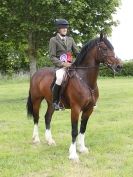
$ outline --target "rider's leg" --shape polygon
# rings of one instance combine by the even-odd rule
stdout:
[[[53,89],[53,105],[55,110],[57,110],[61,109],[59,105],[59,99],[61,87],[62,82],[66,72],[66,69],[64,68],[62,68],[56,71],[56,79]]]

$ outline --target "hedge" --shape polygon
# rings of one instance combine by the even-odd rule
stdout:
[[[116,73],[115,72],[115,76],[133,76],[133,60],[129,61],[125,61],[123,64],[123,67],[121,71],[122,72]],[[114,74],[112,70],[102,65],[100,67],[100,76],[105,77],[114,77]]]

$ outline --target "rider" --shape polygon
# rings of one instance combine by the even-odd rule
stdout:
[[[73,38],[72,37],[68,37],[67,35],[69,24],[67,20],[63,19],[57,19],[56,22],[57,30],[57,34],[56,36],[51,38],[49,44],[49,50],[50,58],[57,69],[56,72],[56,80],[53,89],[53,106],[55,110],[57,110],[61,109],[60,105],[59,104],[59,99],[61,86],[64,76],[66,72],[66,68],[70,67],[72,63],[72,51],[75,56],[79,53],[78,48],[75,43]]]

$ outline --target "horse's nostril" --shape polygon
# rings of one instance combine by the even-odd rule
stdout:
[[[117,72],[118,70],[118,72],[122,70],[122,66],[121,65],[117,65],[116,70]]]
[[[122,66],[121,65],[117,65],[117,69],[122,69]]]

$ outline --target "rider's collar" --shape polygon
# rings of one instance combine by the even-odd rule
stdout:
[[[66,36],[63,36],[59,33],[57,33],[58,35],[61,39],[62,41],[62,39],[66,39]]]

